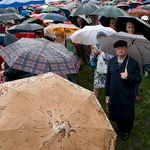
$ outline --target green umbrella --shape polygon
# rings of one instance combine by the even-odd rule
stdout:
[[[49,7],[45,9],[41,12],[47,13],[50,12],[57,12],[61,9],[54,7]]]
[[[92,13],[94,15],[99,15],[107,17],[111,17],[126,16],[130,16],[128,13],[121,9],[116,7],[117,6],[104,6],[102,7],[101,7]]]

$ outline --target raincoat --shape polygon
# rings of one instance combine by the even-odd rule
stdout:
[[[133,59],[130,57],[129,56],[129,61],[127,66],[127,70],[128,74],[127,79],[122,80],[120,73],[124,72],[125,70],[126,63],[128,58],[128,55],[119,67],[118,61],[118,57],[117,56],[109,60],[107,73],[106,78],[105,92],[105,96],[110,96],[109,118],[110,120],[111,121],[119,121],[129,123],[133,121],[134,117],[134,113],[135,93],[135,84],[139,84],[141,81],[141,75],[138,62]]]

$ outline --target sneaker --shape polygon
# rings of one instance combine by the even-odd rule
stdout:
[[[145,76],[148,76],[148,72],[146,71],[144,71]]]

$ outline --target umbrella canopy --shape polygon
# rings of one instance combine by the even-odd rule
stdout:
[[[94,4],[87,3],[85,4],[84,4],[80,6],[74,10],[73,11],[70,16],[74,16],[83,15],[93,14],[92,13],[99,8],[99,6]]]
[[[7,20],[19,20],[17,19],[21,20],[19,19],[24,19],[25,17],[19,14],[15,13],[4,13],[6,14],[1,14],[0,17],[0,21]]]
[[[38,4],[45,3],[45,0],[4,0],[0,2],[0,8],[15,7],[23,6],[33,4]]]
[[[123,32],[118,32],[118,33],[111,35],[110,36],[98,39],[98,41],[100,44],[102,48],[102,50],[106,52],[115,56],[116,55],[115,51],[113,47],[114,43],[119,40],[125,40],[128,44],[128,54],[134,59],[139,62],[139,65],[148,64],[150,63],[150,43],[144,36],[140,35],[130,34]]]
[[[41,11],[45,13],[52,12],[58,12],[60,9],[56,7],[49,7],[43,10]]]
[[[76,8],[82,5],[82,4],[71,2],[67,4],[64,6],[64,9],[71,11],[73,8]]]
[[[22,16],[28,16],[28,13],[30,13],[31,15],[32,11],[30,10],[23,10],[21,13]]]
[[[150,33],[150,25],[146,23],[140,19],[136,17],[130,16],[127,17],[123,16],[122,17],[118,17],[116,24],[117,25],[115,25],[118,30],[118,31],[122,31],[126,32],[126,23],[130,21],[134,23],[135,23],[136,27],[136,33],[138,33],[143,34],[149,41],[150,39],[150,35],[149,37]]]
[[[126,4],[119,4],[121,5],[116,5],[116,7],[120,8],[126,11],[127,10],[131,8],[132,7]]]
[[[36,23],[41,25],[43,22],[43,21],[37,18],[30,18],[22,22],[22,24],[31,23]]]
[[[142,4],[145,5],[150,4],[150,1],[148,1],[150,0],[146,1]]]
[[[128,13],[121,9],[116,7],[117,6],[104,6],[98,9],[94,12],[91,14],[95,15],[99,15],[107,17],[111,17],[126,16],[130,16]]]
[[[140,9],[150,10],[150,5],[145,5]]]
[[[0,102],[1,104],[0,109],[1,113],[0,124],[0,142],[1,148],[6,150],[11,149],[30,150],[28,149],[37,150],[56,150],[60,149],[65,150],[87,150],[87,148],[91,150],[98,150],[107,149],[115,150],[115,145],[117,136],[109,121],[106,116],[102,107],[92,92],[68,81],[64,79],[59,76],[52,73],[45,74],[33,77],[10,82],[6,83],[0,85],[1,93]]]
[[[7,31],[10,33],[14,33],[13,34],[21,32],[32,32],[44,29],[44,27],[40,25],[35,23],[31,24],[26,24],[28,23],[24,24],[21,24],[10,27]]]
[[[72,24],[76,25],[78,28],[79,25],[77,21],[77,19],[78,17],[83,19],[83,24],[85,25],[89,25],[91,22],[91,20],[89,20],[83,15],[80,15],[76,16],[72,16],[74,17],[70,16],[69,19],[70,20]]]
[[[56,13],[49,13],[45,14],[42,14],[40,18],[38,19],[44,19],[42,20],[46,19],[50,19],[51,20],[63,22],[63,21],[68,22],[68,19],[64,16],[60,15]]]
[[[117,32],[115,31],[111,28],[109,27],[105,27],[101,25],[96,25],[94,26],[86,26],[83,28],[77,31],[70,36],[70,38],[74,43],[78,43],[86,45],[90,45],[98,43],[97,40],[97,33],[101,31],[105,33],[108,36],[112,34],[114,34]]]
[[[146,15],[148,15],[149,17],[150,13],[150,12],[146,10],[142,9],[131,9],[133,10],[128,10],[128,12],[131,16],[135,16],[141,18],[141,16]]]
[[[11,66],[16,69],[37,74],[41,74],[46,73],[51,71],[57,74],[62,75],[77,73],[79,70],[81,61],[80,60],[77,55],[76,55],[72,52],[67,50],[62,44],[54,43],[47,40],[41,39],[22,38],[18,41],[12,44],[11,44],[4,48],[0,51],[1,55],[5,60],[9,66]]]
[[[47,36],[54,38],[56,38],[55,33],[55,32],[60,31],[64,31],[65,35],[66,33],[67,38],[68,38],[76,31],[80,29],[74,25],[64,24],[51,24],[45,28],[44,31],[44,35]]]

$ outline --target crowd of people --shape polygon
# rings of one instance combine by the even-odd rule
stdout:
[[[15,25],[21,24],[22,20],[8,20],[5,25],[1,23],[0,29],[2,33],[6,34],[5,38],[3,43],[1,43],[1,48],[6,46],[17,41],[22,37],[31,38],[45,38],[51,42],[60,43],[64,45],[67,49],[82,59],[82,64],[80,70],[84,68],[84,65],[88,65],[96,58],[98,63],[98,60],[101,55],[107,67],[107,73],[102,74],[97,71],[97,67],[95,67],[94,72],[94,84],[93,91],[96,97],[98,97],[100,87],[101,88],[105,88],[105,95],[109,100],[109,120],[117,123],[118,127],[119,128],[115,129],[116,133],[123,132],[123,140],[127,140],[133,127],[134,113],[134,106],[135,100],[138,101],[140,100],[140,89],[141,75],[143,70],[146,74],[148,73],[146,68],[147,64],[142,64],[145,66],[139,66],[138,62],[130,57],[127,53],[128,49],[127,41],[123,40],[119,40],[114,43],[114,50],[118,56],[111,55],[103,51],[103,49],[99,43],[96,43],[92,45],[86,45],[79,43],[74,43],[69,39],[67,39],[65,31],[60,30],[55,32],[56,38],[45,36],[43,30],[37,31],[32,34],[25,33],[20,36],[20,34],[9,34],[8,29]],[[117,18],[110,17],[108,18],[96,15],[85,15],[85,19],[79,15],[78,15],[76,20],[76,24],[79,29],[83,29],[86,25],[93,26],[101,24],[105,26],[110,27],[116,31],[118,31],[115,25],[117,21]],[[36,74],[15,69],[8,65],[5,60],[2,59],[1,64],[0,78],[6,77],[6,81],[11,81],[15,80],[36,75]],[[136,32],[136,24],[129,20],[126,24],[126,32],[130,34],[142,34]],[[71,74],[67,74],[66,77],[70,82],[76,83],[76,77],[77,73]],[[101,31],[96,34],[97,39],[101,38],[105,38],[107,36],[105,32]],[[149,16],[144,15],[139,18],[143,21],[148,24]],[[68,18],[70,18],[63,8],[60,13],[60,14]],[[34,14],[28,13],[26,18],[29,19],[32,15],[36,16],[34,11]],[[44,23],[44,20],[42,24],[45,28],[51,23]],[[114,5],[116,5],[120,2],[115,0]],[[64,23],[60,21],[57,22],[53,21],[53,23]],[[70,10],[71,15],[72,10]],[[52,11],[48,13],[53,13]]]

